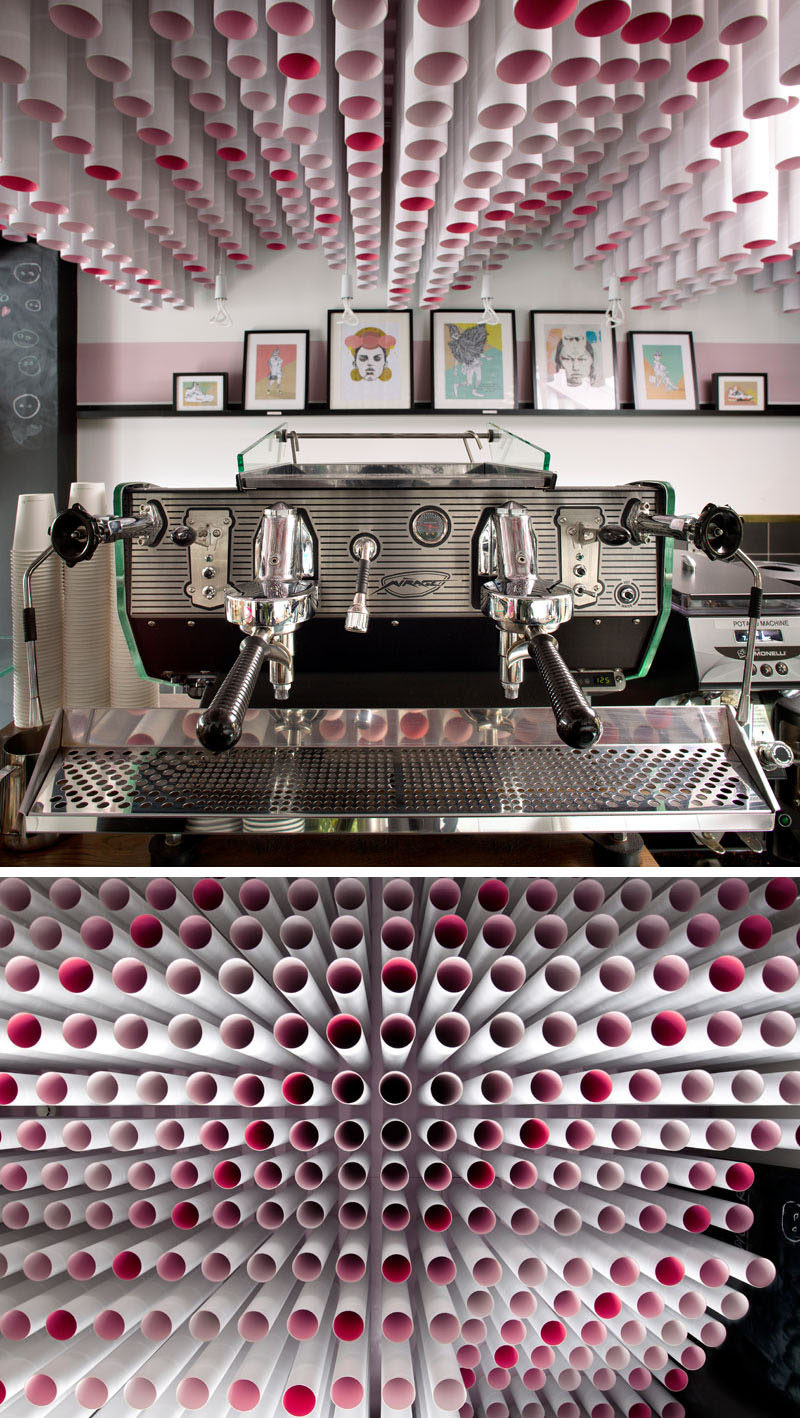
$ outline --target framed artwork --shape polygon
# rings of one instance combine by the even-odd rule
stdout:
[[[729,413],[752,413],[765,411],[768,397],[767,390],[767,373],[744,374],[734,373],[717,373],[712,376],[715,404],[718,411]]]
[[[341,310],[328,310],[328,400],[330,409],[381,412],[407,411],[413,407],[412,359],[412,320],[411,311],[358,310],[358,326],[343,323]]]
[[[690,332],[637,332],[630,334],[631,365],[635,408],[639,410],[661,412],[696,410],[698,406],[696,371],[692,336]]]
[[[173,373],[173,410],[179,413],[221,413],[225,411],[227,400],[227,373]]]
[[[431,350],[433,407],[441,411],[471,409],[490,412],[516,407],[516,357],[514,312],[507,310],[497,311],[498,323],[486,325],[482,311],[444,310],[431,312]]]
[[[617,381],[615,330],[607,325],[603,311],[546,310],[531,312],[531,353],[534,406],[541,410],[613,410],[619,407]]]
[[[253,330],[245,332],[243,380],[243,410],[284,411],[305,409],[307,404],[309,331],[305,330]]]

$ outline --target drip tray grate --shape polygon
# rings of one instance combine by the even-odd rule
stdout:
[[[680,745],[601,744],[581,755],[558,745],[501,747],[265,747],[243,748],[217,761],[194,748],[61,748],[40,791],[35,811],[59,819],[75,817],[169,819],[216,814],[297,815],[314,818],[432,817],[505,819],[574,817],[578,827],[597,815],[654,818],[711,816],[718,825],[744,825],[747,814],[771,813],[772,808],[729,745],[703,742]]]

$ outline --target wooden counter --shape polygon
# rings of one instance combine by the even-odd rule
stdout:
[[[208,835],[189,838],[196,851],[191,864],[209,868],[312,869],[375,867],[386,869],[486,866],[501,871],[573,867],[599,871],[589,839],[577,834],[550,836],[515,834],[434,835],[282,834]],[[0,870],[24,876],[49,868],[103,867],[119,874],[129,867],[150,867],[149,834],[67,834],[49,848],[38,852],[13,853],[0,848]],[[645,848],[640,865],[654,868],[657,862]]]

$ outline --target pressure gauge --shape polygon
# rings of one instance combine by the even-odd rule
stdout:
[[[446,512],[436,506],[427,506],[420,509],[413,514],[410,524],[411,535],[417,543],[423,546],[433,547],[438,546],[445,542],[450,535],[452,527],[450,519]]]

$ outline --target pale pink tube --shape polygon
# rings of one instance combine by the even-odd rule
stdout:
[[[329,965],[326,974],[326,982],[340,1010],[354,1015],[364,1024],[368,1018],[369,1008],[363,972],[357,962],[348,958],[339,958]],[[320,996],[320,1008],[326,1019],[330,1016],[330,1008]]]
[[[272,1024],[284,1011],[283,1003],[279,996],[256,971],[247,959],[227,958],[219,968],[218,977],[220,986],[226,995],[234,998],[256,1018]],[[279,969],[280,963],[274,968]]]
[[[342,915],[332,922],[329,934],[335,957],[352,959],[358,963],[366,979],[368,970],[367,948],[363,926],[356,916]]]
[[[413,1361],[408,1341],[394,1344],[384,1343],[381,1347],[381,1390],[383,1402],[387,1408],[393,1412],[408,1410],[416,1397]]]
[[[328,962],[313,925],[314,911],[307,919],[305,915],[295,914],[285,918],[280,929],[280,941],[285,948],[293,957],[296,953],[307,966],[312,976],[317,980],[324,975]],[[333,928],[339,934],[342,928],[337,921],[331,928],[331,936],[333,940]]]
[[[366,1418],[366,1398],[368,1350],[366,1335],[355,1341],[339,1344],[331,1373],[330,1399],[336,1406],[336,1416],[345,1411],[353,1418]]]
[[[218,1338],[197,1349],[187,1365],[175,1391],[175,1397],[178,1403],[191,1409],[200,1408],[209,1401],[212,1393],[217,1389],[220,1377],[241,1355],[249,1352],[249,1347],[239,1334],[234,1322],[230,1321]]]
[[[366,884],[358,878],[341,878],[333,887],[333,899],[337,914],[354,917],[359,920],[365,932],[369,925],[369,914]]]
[[[386,916],[381,931],[382,958],[384,962],[400,956],[410,957],[413,948],[415,937],[414,927],[409,916],[403,915]]]
[[[427,988],[438,967],[444,960],[449,959],[464,946],[468,936],[467,924],[463,917],[449,913],[442,913],[434,923],[431,936],[422,938],[423,958],[421,973],[421,985],[424,992]]]

